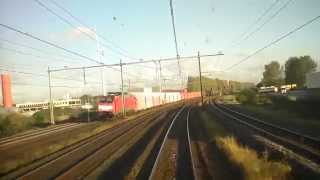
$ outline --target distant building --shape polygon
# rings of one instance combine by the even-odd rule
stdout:
[[[2,93],[3,103],[4,108],[11,108],[13,104],[11,89],[11,78],[9,74],[1,74]]]
[[[319,72],[309,73],[306,75],[306,84],[307,88],[320,88],[320,70]]]

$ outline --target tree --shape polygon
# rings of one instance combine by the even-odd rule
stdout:
[[[280,65],[277,61],[273,61],[268,64],[264,66],[265,69],[263,73],[263,78],[259,84],[261,85],[261,84],[265,86],[279,85],[283,84],[282,69]]]
[[[313,59],[309,56],[303,56],[299,57],[291,57],[286,61],[285,66],[285,82],[288,84],[297,84],[298,87],[304,87],[305,85],[306,78],[306,74],[310,72],[314,72],[316,69],[317,65]]]

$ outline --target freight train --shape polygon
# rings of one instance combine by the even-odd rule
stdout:
[[[127,110],[139,110],[153,107],[168,103],[179,101],[185,99],[189,99],[197,97],[200,97],[201,93],[199,92],[188,92],[185,91],[181,92],[147,92],[149,93],[143,92],[133,92],[130,94],[124,94],[124,108]],[[106,96],[99,96],[95,97],[96,99],[97,110],[99,114],[112,115],[116,114],[122,111],[122,98],[121,93],[115,92],[117,93],[110,93]]]

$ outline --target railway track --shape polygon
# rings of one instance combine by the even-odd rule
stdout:
[[[193,173],[194,177],[195,180],[204,179],[216,179],[212,170],[217,168],[213,167],[210,163],[214,161],[215,160],[211,159],[214,152],[210,151],[209,153],[209,140],[208,138],[203,131],[204,131],[204,129],[201,125],[199,118],[194,118],[201,116],[196,112],[199,112],[199,109],[194,108],[190,108],[188,112],[187,121],[188,129],[189,147],[191,156]],[[190,114],[193,113],[192,115]]]
[[[136,119],[132,120],[127,123],[118,125],[87,138],[48,155],[28,165],[10,172],[0,178],[3,179],[48,179],[62,177],[84,177],[100,164],[106,158],[105,154],[107,150],[117,151],[116,147],[120,148],[125,143],[124,139],[128,140],[128,136],[133,137],[140,130],[147,127],[152,119],[159,115],[159,113],[152,113],[150,112]],[[84,168],[80,171],[74,171],[80,168]],[[111,156],[113,152],[109,152]],[[95,162],[91,160],[95,158]],[[91,159],[90,164],[88,161]]]
[[[80,123],[66,123],[68,124],[64,124],[58,125],[43,129],[34,130],[19,134],[10,137],[2,138],[0,140],[0,147],[3,147],[8,145],[17,143],[35,138],[43,135],[47,135],[53,133],[54,133],[68,129],[78,127],[84,125]]]
[[[39,137],[43,135],[48,135],[51,133],[55,133],[71,128],[79,127],[84,125],[87,123],[66,123],[64,124],[60,124],[48,127],[49,128],[37,129],[28,131],[11,136],[2,138],[0,138],[0,148],[8,145],[17,143],[21,142],[35,138]],[[150,112],[142,112],[142,113],[136,116],[138,118],[143,116],[149,113]],[[162,110],[165,107],[161,107]]]
[[[189,114],[190,108],[185,106],[176,114],[169,127],[161,144],[160,148],[158,152],[150,173],[149,180],[158,179],[195,179],[194,172],[196,169],[193,165],[193,161],[191,149],[190,133],[188,129],[189,128],[188,121]]]
[[[71,168],[61,174],[56,178],[58,179],[80,179],[84,177],[86,177],[97,168],[104,162],[106,157],[111,157],[119,151],[121,151],[121,148],[129,144],[136,139],[137,136],[141,136],[141,134],[144,130],[149,128],[161,120],[166,116],[166,114],[162,114],[155,117],[153,117],[147,120],[146,119],[142,122],[141,122],[136,126],[127,131],[127,130],[122,134],[119,136],[114,140],[103,147],[96,151],[91,155],[82,160],[77,164]]]
[[[248,127],[253,129],[263,135],[267,137],[280,144],[305,158],[309,162],[313,164],[312,169],[320,173],[320,144],[319,140],[311,137],[300,134],[291,130],[286,129],[282,127],[279,127],[275,125],[267,123],[263,121],[253,117],[234,110],[229,108],[222,104],[215,101],[212,103],[211,101],[211,106],[222,114],[231,119]]]

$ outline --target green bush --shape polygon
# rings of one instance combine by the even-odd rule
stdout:
[[[32,127],[33,122],[33,118],[22,115],[18,113],[12,112],[7,112],[9,113],[5,113],[1,114],[0,123],[0,134],[1,138],[3,136],[13,135],[11,134],[17,133],[30,128],[31,127]]]
[[[84,110],[82,111],[78,114],[77,120],[78,119],[81,121],[85,121],[85,123],[88,119],[88,111]],[[97,120],[99,119],[99,113],[95,111],[90,111],[89,114],[90,121]]]
[[[42,127],[47,125],[49,123],[46,121],[46,117],[44,112],[38,111],[40,112],[37,112],[34,114],[33,115],[34,122],[32,123],[36,126]]]
[[[0,137],[8,135],[14,132],[11,131],[13,131],[12,126],[11,127],[10,122],[7,118],[1,117],[0,122]]]
[[[42,127],[47,125],[48,124],[45,119],[45,116],[43,112],[38,112],[36,113],[32,116],[26,116],[19,113],[13,112],[6,112],[0,114],[0,137],[8,136],[17,133],[27,130],[35,126]]]
[[[256,104],[258,102],[257,93],[254,89],[243,89],[245,90],[241,90],[236,96],[236,100],[241,103],[244,104]]]

